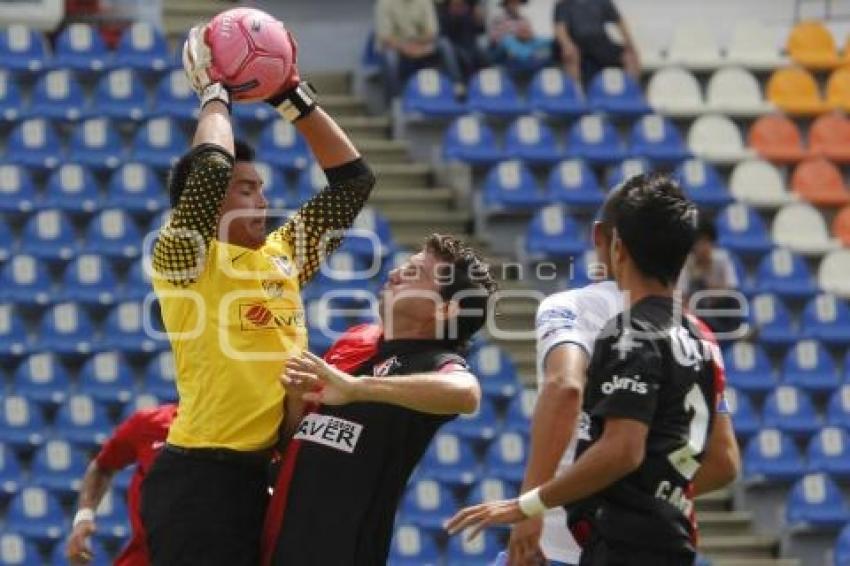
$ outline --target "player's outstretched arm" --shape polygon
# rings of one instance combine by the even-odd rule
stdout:
[[[715,418],[705,455],[701,465],[693,480],[694,495],[697,496],[723,488],[732,482],[737,478],[740,468],[740,453],[731,418],[727,413],[718,413]]]
[[[89,540],[96,530],[95,519],[95,511],[104,495],[110,488],[114,472],[99,468],[97,461],[91,461],[82,479],[78,503],[78,508],[73,523],[72,531],[66,542],[66,556],[72,564],[86,564],[91,561],[92,555]]]

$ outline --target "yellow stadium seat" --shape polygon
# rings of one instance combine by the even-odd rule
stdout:
[[[826,90],[826,94],[827,104],[834,109],[850,112],[850,68],[842,68],[833,72],[827,81]]]
[[[821,21],[804,21],[796,25],[790,33],[787,44],[787,50],[792,60],[806,68],[820,70],[836,68],[843,63],[839,56],[834,38],[828,28]]]
[[[798,67],[790,67],[776,70],[768,81],[767,90],[768,100],[785,112],[793,115],[812,116],[822,114],[830,109],[822,98],[817,84],[813,76],[805,69]]]

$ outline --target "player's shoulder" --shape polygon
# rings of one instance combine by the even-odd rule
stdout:
[[[552,294],[546,297],[540,304],[537,311],[539,317],[542,313],[553,312],[562,312],[575,311],[582,308],[594,307],[598,309],[609,306],[612,313],[621,310],[622,297],[614,281],[601,281],[578,288],[570,289]]]

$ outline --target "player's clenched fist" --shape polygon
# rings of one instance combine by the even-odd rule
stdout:
[[[66,556],[71,563],[80,565],[89,564],[93,557],[89,544],[89,539],[96,529],[93,521],[84,520],[78,522],[73,528],[72,532],[68,539],[66,546]]]

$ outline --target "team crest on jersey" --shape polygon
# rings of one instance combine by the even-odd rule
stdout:
[[[401,364],[396,355],[391,357],[380,364],[376,365],[373,370],[373,375],[376,376],[381,377],[389,375],[394,369],[401,367]]]
[[[293,265],[289,257],[285,256],[274,256],[269,259],[275,266],[284,276],[289,277],[293,276]]]

